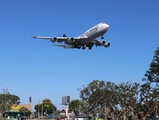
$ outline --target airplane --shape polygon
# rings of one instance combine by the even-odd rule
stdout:
[[[56,44],[58,45],[54,44],[53,45],[53,46],[57,46],[65,48],[74,48],[81,49],[79,48],[86,49],[86,47],[91,50],[94,45],[97,46],[104,46],[106,48],[110,46],[110,43],[103,40],[104,38],[104,36],[103,35],[108,31],[109,27],[109,25],[103,22],[100,23],[89,29],[81,35],[77,37],[67,37],[66,34],[63,34],[63,37],[51,37],[35,36],[31,37],[33,38],[49,40],[53,43],[56,42],[60,43],[63,42],[65,43],[62,45]],[[99,37],[101,37],[102,40],[96,40],[98,39],[95,39]]]

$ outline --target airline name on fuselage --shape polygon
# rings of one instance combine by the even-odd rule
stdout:
[[[98,30],[98,26],[96,27],[95,27],[88,31],[91,32],[93,31],[96,30],[94,31]]]
[[[95,27],[86,32],[85,35],[93,31],[97,31],[98,30],[98,26]]]

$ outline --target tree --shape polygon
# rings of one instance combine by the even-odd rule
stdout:
[[[87,106],[87,114],[92,114],[92,116],[95,120],[97,114],[100,112],[100,103],[102,95],[101,95],[102,93],[100,92],[101,88],[102,87],[99,87],[104,85],[104,81],[102,81],[94,80],[94,81],[88,84],[87,87],[84,87],[83,90],[80,91],[80,97],[81,97],[84,102],[85,100],[85,102]]]
[[[157,110],[157,103],[158,105],[159,99],[159,94],[158,96],[159,90],[159,47],[158,47],[154,54],[153,59],[150,65],[150,67],[146,72],[144,76],[146,77],[144,79],[142,79],[148,83],[146,83],[144,84],[143,87],[144,88],[152,93],[149,94],[150,93],[145,93],[149,96],[152,96],[148,99],[146,99],[147,101],[146,103],[148,104],[150,101],[152,104],[152,101],[156,101],[153,107]],[[157,112],[156,110],[156,115],[157,113],[158,114]]]
[[[42,104],[36,104],[34,108],[36,110],[35,114],[36,118],[38,118],[42,111]],[[43,114],[43,113],[42,112],[42,114]]]
[[[54,112],[52,111],[55,111],[57,109],[55,105],[54,107],[54,105],[50,99],[47,98],[43,100],[41,104],[39,104],[35,105],[35,109],[36,111],[42,113],[43,115],[45,111],[45,114],[50,114]]]
[[[119,102],[118,106],[120,106],[120,110],[118,110],[118,115],[119,119],[123,119],[124,115],[129,114],[131,116],[133,115],[129,113],[132,113],[138,116],[139,119],[145,120],[146,118],[146,116],[150,116],[155,110],[157,105],[158,105],[158,101],[156,101],[159,96],[159,88],[155,87],[152,87],[150,83],[146,83],[141,85],[138,84],[140,83],[132,83],[129,82],[125,83],[121,83],[119,86]]]
[[[36,104],[34,108],[36,111],[41,113],[42,108],[42,104]]]
[[[153,59],[150,65],[150,67],[148,71],[147,69],[145,76],[147,78],[143,79],[146,80],[148,82],[153,83],[151,82],[159,83],[159,46],[155,52],[155,56],[154,54]]]
[[[155,110],[158,105],[158,101],[157,101],[159,97],[159,88],[157,87],[151,86],[151,84],[150,83],[146,83],[140,86],[140,97],[138,102],[138,106],[134,109],[135,111],[133,112],[136,112],[141,118],[142,119],[144,120],[146,117],[147,116],[151,115]]]
[[[4,88],[3,93],[0,94],[0,119],[2,120],[3,116],[5,112],[9,112],[13,104],[14,105],[18,105],[20,102],[20,98],[17,96],[13,94],[10,94],[6,88],[5,90]],[[5,116],[7,115],[6,113]]]
[[[137,103],[139,91],[139,88],[140,84],[138,83],[134,83],[130,81],[129,81],[125,83],[120,83],[118,86],[118,103],[116,107],[115,106],[116,111],[115,112],[119,120],[122,120],[126,114],[127,114],[133,111],[133,109]]]
[[[117,87],[114,83],[110,82],[101,81],[97,80],[93,80],[93,82],[89,83],[86,88],[85,86],[84,88],[84,85],[82,90],[80,90],[80,96],[84,102],[86,106],[85,112],[88,114],[92,114],[92,117],[95,119],[97,116],[97,114],[103,114],[105,115],[105,119],[107,119],[107,115],[111,112],[116,101],[115,96],[116,98],[116,87]]]
[[[24,114],[24,116],[30,116],[31,115],[31,111],[29,110],[25,107],[22,107],[18,110]]]
[[[148,116],[151,115],[156,109],[157,104],[158,106],[158,102],[157,100],[159,96],[159,88],[157,87],[152,87],[150,83],[146,83],[141,85],[138,83],[126,82],[128,83],[123,83],[119,84],[118,100],[119,102],[116,108],[116,113],[118,117],[118,119],[123,119],[124,115],[128,115],[132,117],[133,114],[138,116],[139,119],[145,120],[147,115]]]
[[[76,99],[77,100],[72,100],[69,105],[69,109],[73,110],[74,113],[77,117],[78,115],[81,111],[82,107],[84,103],[83,101]]]
[[[57,109],[53,104],[50,99],[47,98],[42,101],[43,109],[44,110],[46,114],[50,114],[54,112],[52,111],[55,111]]]

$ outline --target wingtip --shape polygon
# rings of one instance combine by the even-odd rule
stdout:
[[[37,36],[33,36],[30,38],[37,38]]]

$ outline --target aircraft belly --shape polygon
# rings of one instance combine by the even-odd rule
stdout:
[[[69,44],[69,45],[80,46],[84,46],[88,44],[89,44],[90,40],[86,39],[88,40],[84,40],[76,41],[74,42]]]
[[[90,44],[90,42],[96,38],[100,37],[101,36],[105,33],[107,32],[103,30],[100,30],[92,32],[87,35],[88,38],[86,39],[81,40],[83,39],[79,40],[76,41],[76,40],[73,42],[68,44],[70,45],[81,46],[85,46],[89,44]]]

